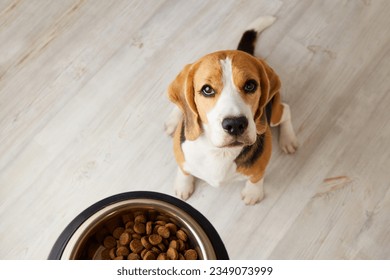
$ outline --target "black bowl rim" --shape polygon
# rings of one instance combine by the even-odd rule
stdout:
[[[60,260],[64,250],[70,239],[78,228],[90,217],[97,212],[109,205],[126,200],[137,199],[151,199],[164,201],[181,209],[187,213],[201,225],[213,246],[217,260],[228,260],[229,258],[227,251],[223,242],[219,235],[213,226],[204,215],[187,203],[172,196],[157,192],[147,191],[133,191],[131,192],[126,192],[114,195],[103,199],[90,206],[73,219],[60,235],[54,244],[48,257],[49,260]]]

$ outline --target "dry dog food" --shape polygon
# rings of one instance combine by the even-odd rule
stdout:
[[[93,237],[95,240],[88,248],[88,254],[90,258],[93,258],[92,254],[96,253],[96,247],[101,247],[102,249],[100,254],[102,259],[125,260],[198,260],[198,255],[196,250],[192,248],[185,230],[174,223],[168,217],[150,209],[149,211],[138,211],[127,213],[121,216],[121,219],[113,219],[106,223],[104,227],[97,232]]]

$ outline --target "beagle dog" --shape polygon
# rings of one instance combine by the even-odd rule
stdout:
[[[264,196],[263,184],[266,167],[270,159],[272,146],[270,127],[280,126],[279,145],[285,153],[294,153],[298,146],[297,139],[291,121],[291,116],[289,106],[281,102],[280,89],[281,84],[278,76],[264,60],[254,57],[254,47],[259,33],[273,23],[275,17],[260,17],[243,35],[236,50],[219,51],[206,55],[194,63],[185,66],[169,86],[168,91],[169,99],[178,107],[172,111],[165,125],[165,129],[168,134],[173,134],[174,150],[175,157],[179,166],[174,185],[176,195],[182,199],[187,200],[194,191],[195,178],[202,179],[212,186],[219,187],[228,182],[244,180],[246,182],[241,194],[245,204],[252,205],[262,200]]]

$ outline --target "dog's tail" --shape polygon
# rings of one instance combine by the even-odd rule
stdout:
[[[257,40],[258,34],[259,34],[265,29],[271,25],[272,25],[276,18],[272,16],[265,16],[257,19],[249,26],[242,36],[237,48],[237,49],[248,53],[252,55],[254,55],[255,44]]]

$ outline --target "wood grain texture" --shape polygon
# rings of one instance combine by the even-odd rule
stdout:
[[[163,133],[163,123],[172,107],[166,96],[166,88],[183,66],[212,51],[235,48],[245,27],[261,15],[274,15],[278,20],[260,36],[255,53],[265,58],[281,77],[283,99],[289,103],[301,148],[292,156],[284,155],[278,148],[275,136],[273,153],[265,178],[265,200],[253,207],[245,206],[240,197],[241,184],[215,189],[199,181],[195,194],[187,201],[208,218],[220,234],[232,259],[390,259],[390,112],[390,36],[388,30],[390,23],[390,2],[385,0],[345,1],[296,0],[292,1],[237,1],[233,0],[211,1],[77,1],[1,0],[0,8],[0,259],[45,259],[59,234],[76,215],[95,202],[110,195],[133,190],[153,190],[173,195],[173,181],[177,167],[173,157],[172,140]]]

